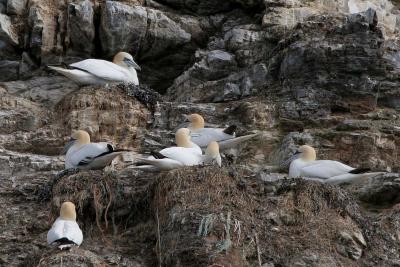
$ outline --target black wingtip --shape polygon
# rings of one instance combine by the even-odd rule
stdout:
[[[111,152],[132,152],[132,150],[126,149],[115,149]]]
[[[224,133],[226,134],[233,135],[235,132],[237,128],[237,127],[236,125],[232,125],[228,127],[223,130]]]
[[[370,168],[358,168],[354,169],[350,171],[349,172],[349,173],[354,174],[358,174],[365,173],[371,170]]]
[[[153,157],[157,159],[161,159],[166,158],[165,156],[158,152],[152,151],[150,153]]]
[[[65,237],[58,239],[53,242],[52,244],[63,245],[67,245],[71,244],[72,245],[76,245],[76,243],[72,241]]]

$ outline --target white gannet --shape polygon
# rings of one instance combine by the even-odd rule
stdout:
[[[152,152],[150,157],[139,159],[139,164],[146,164],[134,167],[138,169],[153,171],[169,170],[187,166],[191,166],[203,164],[208,164],[216,162],[221,168],[221,157],[219,153],[219,146],[217,142],[211,142],[208,146],[204,155],[199,147],[191,142],[190,141],[190,131],[186,128],[180,128],[176,134],[176,143],[180,146],[167,148],[157,152]]]
[[[221,166],[221,157],[219,153],[219,147],[217,142],[213,141],[208,146],[206,150],[204,155],[192,152],[194,151],[189,148],[179,147],[170,147],[162,150],[158,152],[152,152],[152,156],[145,159],[140,159],[139,161],[147,165],[136,166],[135,168],[144,170],[153,171],[157,171],[170,170],[180,168],[186,166],[192,166],[204,164],[208,164],[217,163],[220,168]]]
[[[101,169],[111,164],[112,160],[119,155],[130,150],[121,149],[115,150],[111,144],[104,142],[95,143],[91,143],[89,134],[85,131],[79,130],[72,134],[71,139],[66,145],[63,152],[66,153],[65,165],[65,169],[69,169],[73,168],[84,169],[88,170],[91,169]]]
[[[83,239],[83,234],[76,221],[76,216],[75,205],[71,202],[65,202],[61,204],[60,215],[53,224],[51,228],[47,234],[47,243],[50,245],[54,245],[61,249],[65,248],[69,248],[73,246],[78,246],[82,243]]]
[[[368,173],[369,169],[354,168],[337,161],[329,160],[316,160],[316,153],[313,147],[303,144],[293,156],[285,162],[290,162],[289,173],[289,177],[292,178],[302,177],[306,179],[315,180],[326,183],[338,184],[348,182],[355,182],[359,180],[376,176],[383,172]]]
[[[191,114],[186,116],[190,123],[188,127],[190,130],[191,141],[203,148],[207,147],[208,144],[213,141],[217,141],[221,150],[223,150],[235,147],[241,143],[250,139],[258,135],[259,134],[253,134],[244,136],[236,137],[235,134],[236,126],[232,125],[226,128],[204,128],[205,124],[204,118],[198,114]]]
[[[136,85],[139,85],[136,69],[140,70],[140,67],[135,62],[130,54],[125,52],[119,52],[113,57],[113,62],[97,59],[88,59],[71,64],[66,68],[54,66],[48,66],[50,69],[54,70],[72,80],[81,85],[99,85],[111,83],[119,83],[123,82],[132,83]]]

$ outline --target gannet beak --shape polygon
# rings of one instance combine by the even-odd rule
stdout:
[[[61,153],[61,155],[62,155],[66,154],[70,147],[73,146],[76,140],[77,139],[71,138],[68,142],[64,147]]]
[[[185,120],[185,121],[189,121],[189,115],[185,114],[182,114]]]
[[[133,67],[134,69],[141,70],[140,66],[133,60],[132,60],[125,58],[124,57],[124,61],[129,67]]]
[[[294,160],[300,157],[301,152],[297,151],[291,156],[291,157],[282,163],[281,162],[281,167],[286,167]]]

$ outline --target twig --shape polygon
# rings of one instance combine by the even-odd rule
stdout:
[[[161,267],[162,265],[161,248],[161,244],[160,227],[158,211],[158,206],[156,210],[157,227],[157,232],[158,246],[159,254],[158,252],[159,256],[159,266]]]
[[[262,266],[261,258],[261,254],[259,246],[259,242],[257,233],[254,233],[255,237],[255,242],[257,251],[257,255],[258,261],[260,267]]]

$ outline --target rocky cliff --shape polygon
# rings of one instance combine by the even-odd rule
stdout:
[[[122,1],[70,0],[0,0],[0,208],[0,266],[370,266],[400,266],[399,182],[400,130],[400,44],[398,38],[400,26],[400,1],[391,0],[224,0],[126,0]],[[131,149],[138,154],[172,145],[174,128],[184,120],[182,114],[201,113],[210,125],[237,124],[239,135],[257,131],[261,136],[238,149],[224,154],[223,168],[207,167],[189,168],[153,175],[144,174],[124,167],[132,161],[134,152],[116,160],[114,170],[80,172],[63,176],[55,176],[64,166],[60,151],[74,129],[86,129],[94,141],[110,141],[118,147]],[[353,166],[391,172],[357,185],[332,186],[298,179],[286,179],[285,171],[276,167],[302,144],[310,144],[317,148],[319,158],[339,160]],[[81,87],[45,67],[49,64],[70,63],[87,58],[111,59],[119,50],[131,53],[143,70],[139,73],[140,86]],[[78,222],[83,230],[85,239],[81,247],[67,252],[59,252],[46,246],[46,234],[57,214],[61,203],[66,200],[74,201],[78,210]]]

